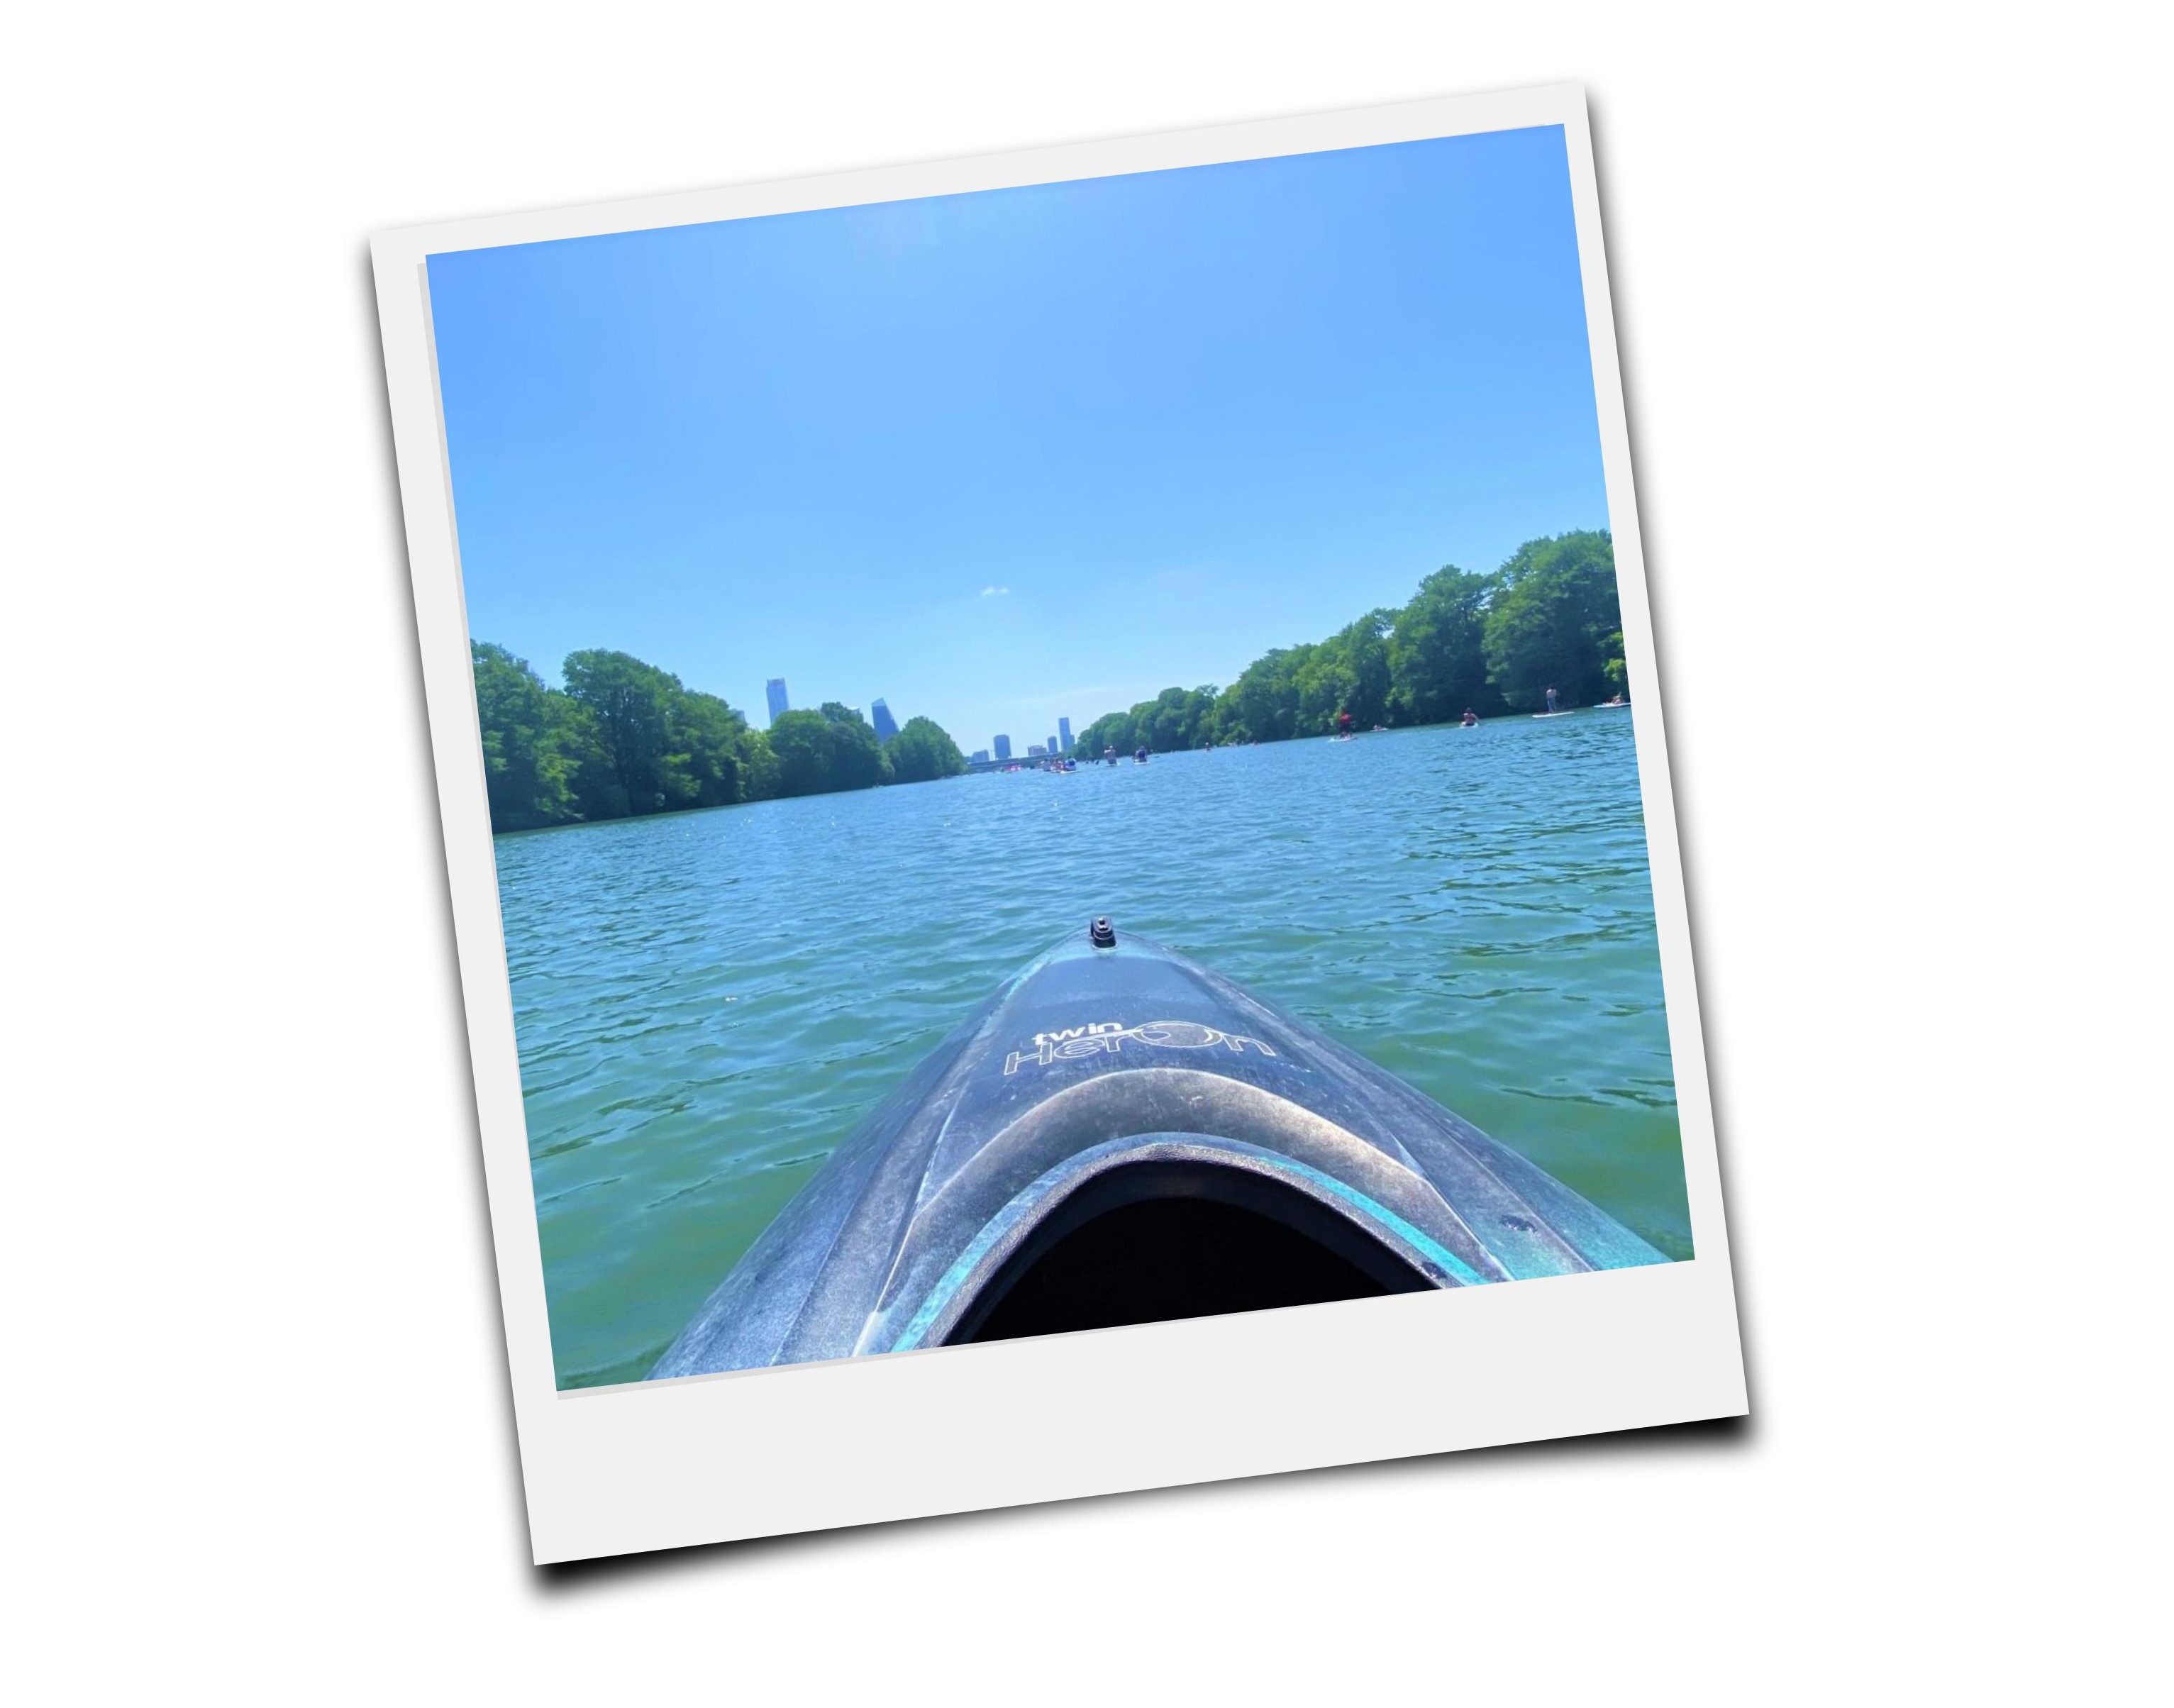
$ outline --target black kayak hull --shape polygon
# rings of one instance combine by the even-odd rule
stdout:
[[[703,1305],[651,1374],[662,1378],[1376,1294],[1443,1289],[1667,1261],[1663,1255],[1536,1166],[1371,1062],[1197,963],[1135,937],[1105,947],[1084,936],[1056,946],[1011,980],[928,1056],[779,1216]]]

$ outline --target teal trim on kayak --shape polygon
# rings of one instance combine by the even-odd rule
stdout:
[[[1043,1176],[1019,1194],[982,1229],[931,1290],[889,1350],[900,1351],[915,1349],[989,1251],[1052,1185],[1078,1172],[1078,1159]],[[1367,1195],[1302,1162],[1247,1146],[1244,1152],[1284,1172],[1297,1175],[1337,1196],[1392,1233],[1430,1263],[1463,1284],[1485,1284],[1489,1279],[1416,1227]]]

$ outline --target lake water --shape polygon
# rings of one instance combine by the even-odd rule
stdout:
[[[504,837],[495,842],[558,1381],[565,1387],[639,1379],[769,1221],[911,1067],[1007,976],[1097,914],[1198,959],[1333,1035],[1524,1154],[1674,1257],[1691,1251],[1630,711],[1590,712],[1166,756],[1067,775],[1001,774]]]

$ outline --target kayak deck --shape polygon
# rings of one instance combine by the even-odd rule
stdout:
[[[1134,937],[1067,939],[1013,978],[928,1057],[786,1209],[711,1297],[652,1374],[675,1376],[1663,1262],[1663,1255],[1531,1164],[1393,1076],[1198,964]]]

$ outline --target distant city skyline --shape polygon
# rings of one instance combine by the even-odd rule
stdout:
[[[1224,685],[1268,649],[1322,639],[1376,607],[1400,605],[1441,564],[1490,570],[1527,538],[1609,525],[1566,149],[1552,127],[441,254],[426,263],[471,635],[504,645],[555,684],[569,653],[591,647],[625,651],[747,711],[841,702],[877,684],[964,743],[981,732],[1089,721],[1177,686]]]

